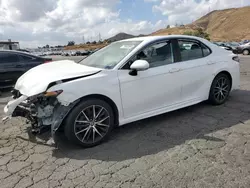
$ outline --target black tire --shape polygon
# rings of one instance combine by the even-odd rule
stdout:
[[[225,103],[229,96],[231,89],[231,82],[230,78],[227,74],[221,73],[215,77],[212,83],[209,94],[209,99],[208,101],[213,105],[220,105]],[[223,87],[223,84],[219,84],[223,79],[225,81],[225,85]],[[223,91],[222,89],[218,89],[220,85],[222,85]],[[223,95],[221,93],[222,91]]]
[[[246,49],[243,50],[243,55],[249,55],[250,54],[250,50]]]
[[[92,99],[87,99],[81,102],[76,106],[73,109],[67,117],[65,121],[64,132],[69,141],[75,144],[81,145],[81,146],[86,148],[89,147],[93,147],[107,140],[115,124],[114,121],[114,113],[110,105],[106,102],[102,100],[98,99]],[[104,118],[105,120],[104,114],[107,118],[108,117],[105,121],[101,122],[102,126],[96,124],[95,126],[93,122],[99,122],[102,120],[92,120],[88,117],[91,117],[91,109],[92,107],[92,116],[94,116],[93,114],[96,114],[97,119]],[[98,139],[90,141],[85,140],[83,141],[84,138],[89,139],[90,136],[95,137],[96,134],[98,138]],[[84,123],[86,122],[88,118],[92,122],[90,123]],[[86,134],[87,131],[81,132],[82,130],[90,128]],[[94,106],[96,112],[94,113],[93,106]],[[77,125],[76,123],[76,119],[79,120]],[[100,116],[98,116],[99,110],[100,112],[101,111],[99,115]],[[110,127],[105,126],[107,125]],[[102,135],[103,137],[99,136]],[[106,129],[105,131],[103,130]]]

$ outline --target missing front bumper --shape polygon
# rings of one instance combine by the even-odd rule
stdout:
[[[39,114],[37,108],[41,107],[36,105],[32,103],[27,102],[27,97],[22,96],[17,99],[11,101],[6,105],[4,110],[8,117],[22,117],[26,118],[29,123],[31,123],[32,130],[30,131],[35,135],[43,133],[48,131],[51,130],[51,137],[49,141],[50,145],[54,145],[53,144],[57,145],[56,133],[62,124],[63,121],[68,114],[71,110],[78,102],[78,100],[74,102],[67,106],[64,106],[59,103],[57,103],[54,107],[53,111],[52,111],[50,116],[43,117],[39,116],[42,114]]]

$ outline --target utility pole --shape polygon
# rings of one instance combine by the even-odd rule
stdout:
[[[9,50],[12,50],[12,46],[11,39],[8,39],[9,45]]]
[[[82,36],[83,44],[85,44],[85,38],[86,37]]]
[[[99,32],[99,41],[103,40],[101,38],[101,34]]]

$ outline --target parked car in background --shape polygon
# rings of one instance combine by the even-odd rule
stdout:
[[[219,46],[224,49],[230,51],[235,51],[236,49],[240,44],[241,43],[235,42],[211,42],[217,45],[218,46]]]
[[[167,36],[152,36],[135,38],[114,42],[85,58],[78,63],[66,60],[35,67],[19,78],[13,91],[14,99],[7,104],[4,109],[7,116],[22,116],[31,121],[33,130],[38,131],[43,127],[50,126],[53,139],[57,130],[63,130],[67,138],[72,142],[88,148],[99,144],[108,138],[114,127],[119,126],[142,119],[182,108],[208,100],[212,105],[220,105],[226,102],[232,90],[239,89],[240,83],[239,61],[238,56],[226,51],[204,39],[192,36],[171,35]]]
[[[87,50],[81,50],[81,55],[83,56],[87,56],[91,54],[91,51]]]
[[[245,44],[250,42],[250,40],[244,40],[240,43],[243,44]]]
[[[70,54],[70,52],[66,50],[62,52],[61,55],[64,56],[69,56]]]
[[[232,49],[231,51],[237,50],[236,49],[237,47],[241,45],[237,42],[228,42],[225,44]]]
[[[77,55],[77,51],[72,50],[71,52],[70,50],[70,56],[76,56]]]
[[[220,43],[219,46],[224,49],[229,51],[233,51],[233,48],[227,43]]]
[[[76,51],[76,56],[82,56],[82,55],[81,51]]]
[[[248,55],[250,55],[250,42],[249,42],[245,44],[243,44],[241,45],[236,48],[235,52],[239,54]]]
[[[45,58],[37,56],[27,53],[19,51],[7,50],[0,50],[0,88],[5,88],[12,87],[20,76],[27,71],[32,68],[38,65],[52,61],[52,59],[50,58]]]

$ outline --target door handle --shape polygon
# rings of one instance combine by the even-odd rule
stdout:
[[[171,73],[178,72],[182,69],[178,68],[173,68],[168,71]]]
[[[210,65],[217,63],[213,61],[208,61],[207,64]]]

